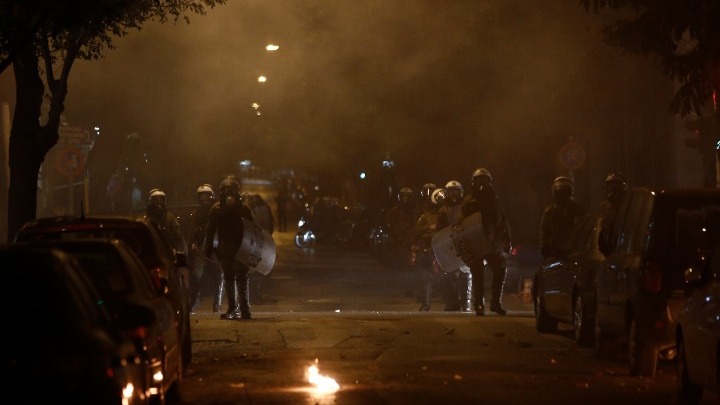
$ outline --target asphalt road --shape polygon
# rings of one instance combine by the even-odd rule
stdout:
[[[193,360],[183,382],[182,395],[185,404],[442,404],[447,403],[480,404],[602,404],[617,403],[674,404],[675,372],[671,363],[662,363],[656,378],[629,377],[624,359],[598,360],[591,349],[576,347],[568,327],[553,335],[538,334],[535,330],[531,305],[514,292],[507,292],[504,301],[509,315],[477,317],[473,314],[444,312],[439,295],[435,299],[430,312],[419,312],[416,300],[405,296],[403,278],[364,253],[331,246],[320,246],[306,250],[296,249],[289,233],[275,235],[278,251],[276,265],[264,283],[263,302],[252,306],[253,319],[248,321],[224,321],[210,311],[210,297],[203,299],[203,308],[193,316]],[[323,392],[307,380],[307,369],[316,362],[320,374],[334,379],[340,385],[336,392]],[[706,395],[704,404],[717,403],[718,397]]]

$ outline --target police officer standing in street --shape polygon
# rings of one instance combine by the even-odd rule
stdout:
[[[213,312],[220,312],[222,305],[222,299],[224,291],[224,281],[221,269],[217,264],[201,256],[206,236],[206,230],[211,208],[214,203],[214,190],[210,184],[204,184],[198,187],[196,191],[198,206],[192,214],[190,230],[190,260],[192,272],[191,277],[191,286],[192,312],[196,312],[200,305],[202,289],[205,280],[211,280],[214,286],[213,297]]]
[[[436,277],[434,261],[434,256],[431,244],[432,237],[437,230],[437,221],[439,215],[437,201],[432,200],[432,194],[437,188],[434,184],[428,183],[423,186],[421,193],[423,203],[423,210],[415,225],[414,262],[418,272],[420,284],[420,298],[421,304],[420,311],[429,311],[431,306],[433,287]]]
[[[561,176],[554,179],[551,189],[553,198],[553,202],[546,207],[543,213],[541,220],[539,239],[541,254],[545,260],[557,259],[561,257],[568,237],[574,225],[585,213],[585,209],[573,199],[574,191],[574,182],[568,177]]]
[[[156,224],[163,234],[175,252],[187,253],[187,246],[178,220],[176,216],[168,211],[167,204],[167,197],[165,192],[158,188],[150,190],[149,194],[145,218]]]
[[[506,273],[506,260],[502,253],[509,253],[511,246],[511,233],[505,210],[493,187],[493,180],[489,171],[482,167],[475,170],[472,175],[471,193],[463,200],[461,221],[474,213],[481,212],[483,230],[492,247],[490,252],[483,257],[473,257],[468,264],[472,273],[473,283],[472,289],[473,295],[473,306],[477,316],[485,316],[484,281],[485,261],[492,271],[492,277],[490,311],[494,312],[500,315],[506,315],[506,311],[502,305],[502,296]]]
[[[457,269],[446,269],[450,270],[442,273],[443,296],[445,303],[444,311],[456,311],[469,312],[471,303],[472,281],[473,275],[459,268]],[[441,195],[438,195],[436,199],[440,203],[439,214],[437,225],[438,230],[457,224],[461,217],[462,204],[465,196],[463,186],[459,181],[451,180],[446,183]]]
[[[416,204],[413,190],[409,187],[402,187],[397,195],[398,201],[396,205],[391,208],[387,215],[388,233],[392,244],[391,249],[391,264],[395,270],[399,272],[403,283],[405,284],[405,296],[412,297],[414,288],[413,277],[413,267],[411,263],[412,248],[415,234],[415,224],[420,215]]]
[[[227,176],[221,183],[218,190],[218,201],[211,207],[205,239],[205,256],[210,257],[214,253],[213,240],[216,231],[218,240],[217,255],[222,268],[228,300],[228,307],[227,312],[221,314],[221,319],[251,319],[249,289],[248,267],[235,259],[242,242],[244,230],[243,218],[252,222],[252,215],[249,209],[243,204],[240,193],[240,183],[235,176]]]

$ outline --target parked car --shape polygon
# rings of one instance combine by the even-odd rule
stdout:
[[[595,312],[596,308],[595,285],[595,273],[605,257],[600,251],[598,245],[600,226],[597,215],[587,215],[580,218],[571,231],[562,257],[545,262],[535,275],[532,293],[536,317],[536,329],[542,333],[555,333],[559,322],[573,325],[575,341],[581,346],[592,346],[594,342]]]
[[[595,342],[598,355],[605,356],[617,351],[617,347],[627,347],[631,375],[651,376],[655,373],[659,356],[669,359],[675,355],[677,319],[685,304],[687,288],[683,274],[690,269],[701,269],[711,250],[720,241],[720,189],[689,189],[654,192],[645,188],[634,188],[629,190],[618,210],[610,236],[602,238],[601,248],[607,256],[596,275],[597,303]]]
[[[678,367],[678,399],[681,404],[701,404],[704,390],[708,390],[720,395],[720,321],[720,263],[720,244],[708,260],[708,265],[701,271],[686,271],[685,280],[691,290],[684,308],[679,317],[676,337],[677,355],[676,363]]]
[[[144,404],[146,399],[141,389],[144,379],[140,355],[132,341],[112,324],[118,324],[126,328],[145,328],[152,320],[152,314],[145,306],[125,305],[113,321],[107,307],[71,256],[59,249],[18,244],[0,247],[0,264],[4,282],[9,287],[0,297],[0,305],[4,308],[3,321],[6,330],[0,335],[0,385],[5,396],[18,404],[62,403],[101,404]]]
[[[92,238],[113,239],[120,239],[136,252],[159,287],[163,289],[172,303],[182,347],[183,369],[186,369],[190,362],[192,354],[190,320],[189,284],[186,253],[174,251],[156,225],[142,217],[101,215],[97,216],[64,216],[41,218],[24,224],[13,239],[17,242],[39,240],[66,240]]]
[[[152,310],[154,321],[144,328],[123,329],[124,333],[133,340],[145,366],[145,380],[142,388],[152,404],[180,403],[180,385],[182,378],[182,360],[181,345],[171,302],[154,282],[139,257],[122,240],[87,239],[35,242],[33,244],[55,247],[69,253],[78,260],[82,270],[93,283],[103,301],[107,303],[114,319],[127,305],[134,304],[144,306]]]

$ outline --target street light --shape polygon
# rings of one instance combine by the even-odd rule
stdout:
[[[274,44],[268,44],[265,49],[270,52],[275,51],[279,49],[279,46]]]

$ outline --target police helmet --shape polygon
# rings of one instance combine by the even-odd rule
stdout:
[[[432,195],[432,194],[437,188],[437,186],[433,183],[427,183],[422,186],[422,188],[420,194],[424,199],[430,199]]]
[[[153,188],[155,189],[150,190],[148,198],[148,205],[161,206],[165,207],[167,198],[164,191],[158,188]]]
[[[401,202],[408,202],[413,200],[414,198],[414,194],[413,190],[409,187],[403,187],[399,190],[398,195],[398,200]]]
[[[431,202],[436,205],[438,205],[438,206],[443,204],[445,199],[444,193],[444,189],[440,188],[437,188],[432,192],[431,197]]]
[[[492,177],[490,172],[485,168],[484,167],[480,167],[475,170],[472,175],[472,181],[475,182],[477,177],[478,178],[483,176],[486,177],[491,181],[492,181]]]

